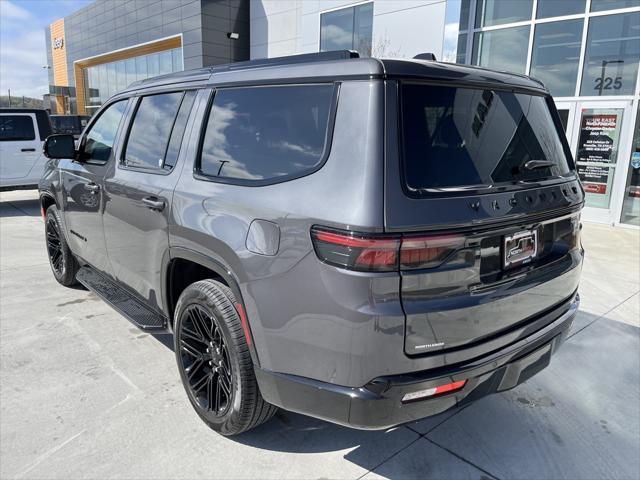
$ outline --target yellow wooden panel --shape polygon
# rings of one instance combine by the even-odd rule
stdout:
[[[53,65],[51,65],[53,72],[54,85],[61,86],[69,86],[67,65],[66,48],[66,42],[64,36],[64,18],[56,21],[50,25],[51,37],[52,61]]]

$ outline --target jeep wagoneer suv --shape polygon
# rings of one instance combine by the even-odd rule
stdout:
[[[179,73],[138,82],[105,103],[84,131],[76,150],[72,136],[50,136],[44,148],[50,162],[39,186],[49,255],[54,276],[64,286],[79,281],[144,330],[173,333],[177,365],[189,400],[204,422],[225,435],[241,433],[269,419],[279,407],[356,428],[379,429],[423,418],[521,383],[545,367],[566,336],[578,308],[577,292],[583,255],[580,240],[580,214],[584,197],[553,101],[543,85],[527,77],[426,60],[385,60],[358,58],[353,52],[331,52],[257,61]]]

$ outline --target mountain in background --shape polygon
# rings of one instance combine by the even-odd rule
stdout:
[[[43,100],[34,98],[24,97],[24,104],[23,101],[23,97],[19,97],[11,96],[11,107],[16,108],[43,108]],[[5,108],[9,107],[9,97],[6,95],[0,95],[0,108]]]

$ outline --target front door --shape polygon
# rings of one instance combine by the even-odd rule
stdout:
[[[100,271],[111,275],[111,267],[107,256],[104,238],[102,218],[104,200],[103,189],[103,180],[113,158],[113,150],[116,143],[128,100],[122,100],[112,104],[102,111],[81,140],[79,150],[78,159],[64,159],[59,161],[59,169],[61,173],[61,187],[64,203],[65,236],[72,251]]]
[[[135,111],[127,138],[117,156],[118,160],[110,170],[105,180],[105,202],[104,225],[107,250],[115,276],[119,283],[157,310],[163,311],[161,291],[163,257],[168,251],[168,223],[173,192],[180,174],[178,159],[185,155],[181,148],[196,91],[167,93],[144,96],[136,99]]]
[[[622,165],[622,151],[629,140],[625,138],[626,130],[623,123],[630,114],[630,102],[600,101],[578,102],[573,113],[573,125],[568,136],[574,155],[579,176],[586,193],[586,205],[583,218],[590,221],[612,224],[617,221],[615,210],[617,186],[617,178],[616,174]]]

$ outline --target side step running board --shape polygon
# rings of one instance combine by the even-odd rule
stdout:
[[[77,272],[76,279],[87,288],[97,295],[117,311],[138,327],[146,331],[167,332],[167,328],[168,322],[166,317],[152,310],[117,284],[105,276],[99,273],[93,268],[85,266]]]

